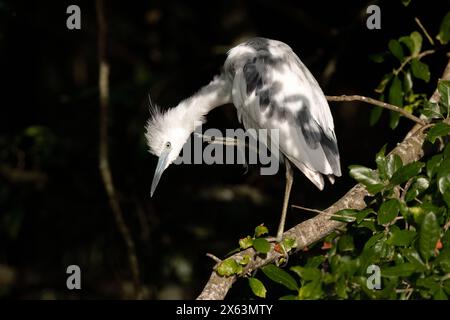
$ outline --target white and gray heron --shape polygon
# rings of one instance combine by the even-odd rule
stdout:
[[[152,196],[163,172],[178,156],[184,145],[199,123],[204,123],[206,114],[214,108],[232,102],[236,108],[239,120],[246,129],[279,129],[279,149],[280,159],[286,166],[286,182],[284,199],[281,217],[276,239],[281,242],[293,179],[292,163],[321,191],[324,187],[323,174],[334,184],[334,176],[341,176],[340,160],[333,120],[327,101],[317,81],[289,46],[282,42],[264,38],[252,38],[229,50],[222,73],[192,96],[182,101],[175,107],[164,112],[158,109],[152,109],[146,128],[146,136],[150,152],[159,157],[151,188]]]

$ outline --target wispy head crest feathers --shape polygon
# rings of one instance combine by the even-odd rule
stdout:
[[[165,110],[163,110],[158,106],[151,103],[150,110],[150,117],[146,125],[146,133],[145,135],[150,152],[155,155],[160,156],[164,146],[168,141],[173,145],[175,149],[181,149],[181,148],[194,130],[197,123],[204,123],[205,119],[203,115],[199,116],[191,113],[185,105],[181,104],[176,107]]]

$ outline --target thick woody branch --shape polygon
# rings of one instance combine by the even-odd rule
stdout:
[[[302,249],[323,238],[335,230],[346,224],[339,222],[330,219],[330,216],[343,209],[351,208],[360,210],[366,207],[364,199],[368,194],[367,190],[362,185],[358,184],[351,189],[339,200],[321,213],[314,217],[295,226],[284,233],[283,238],[292,238],[296,240],[297,244],[297,251]],[[418,123],[408,134],[405,139],[394,148],[390,153],[399,155],[405,164],[419,160],[424,155],[422,147],[426,137],[424,130],[417,130],[425,124],[417,117]],[[238,276],[222,277],[213,271],[205,287],[197,299],[202,300],[217,300],[224,299],[230,288],[237,279]],[[276,260],[283,255],[275,251],[272,244],[270,252],[264,257],[259,256],[252,248],[247,249],[237,253],[230,257],[239,261],[246,255],[250,256],[251,262],[246,266],[243,274],[247,274],[259,268]],[[334,100],[337,101],[349,101],[358,100],[366,102],[368,98],[357,96],[349,96],[345,98],[349,100]],[[445,79],[450,79],[450,60],[442,78]]]
[[[340,227],[344,226],[344,223],[330,220],[330,216],[343,209],[351,208],[360,210],[366,207],[364,199],[368,194],[366,190],[362,185],[358,184],[351,189],[339,200],[334,204],[315,217],[301,223],[284,233],[283,238],[291,238],[296,240],[297,244],[297,251],[323,238]],[[207,284],[197,299],[204,300],[215,299],[223,299],[232,285],[237,280],[237,276],[226,277],[222,277],[213,271]],[[422,145],[425,139],[425,134],[419,130],[416,134],[406,139],[391,152],[397,154],[402,158],[404,163],[409,163],[418,160],[423,156]],[[232,258],[238,261],[245,255],[251,256],[251,261],[244,270],[244,274],[251,272],[271,262],[275,261],[283,255],[274,250],[272,244],[272,250],[263,258],[257,255],[251,247],[232,256]]]

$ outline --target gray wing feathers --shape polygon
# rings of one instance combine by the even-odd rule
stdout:
[[[225,70],[233,80],[233,101],[238,111],[239,118],[246,128],[261,128],[282,127],[280,134],[280,151],[304,173],[320,190],[324,187],[323,179],[321,174],[341,176],[341,172],[338,148],[334,130],[333,120],[326,100],[317,82],[309,71],[287,45],[277,41],[260,38],[255,38],[231,50],[225,65]]]

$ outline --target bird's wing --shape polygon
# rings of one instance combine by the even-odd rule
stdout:
[[[233,81],[233,101],[238,111],[239,118],[246,128],[254,128],[279,129],[279,150],[304,173],[319,189],[323,189],[324,184],[322,174],[341,176],[339,155],[332,116],[326,99],[316,80],[292,50],[282,42],[260,38],[256,38],[232,49],[225,65],[225,69]]]

